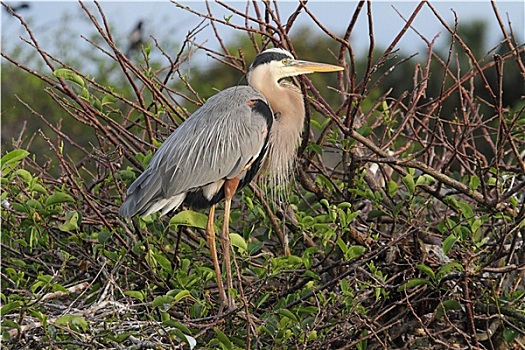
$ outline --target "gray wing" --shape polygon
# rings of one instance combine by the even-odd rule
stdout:
[[[225,179],[245,176],[244,168],[260,156],[264,152],[273,117],[264,97],[259,91],[247,86],[240,86],[227,89],[213,96],[172,134],[166,140],[155,154],[146,170],[135,181],[128,190],[126,199],[120,210],[120,214],[124,216],[145,215],[161,210],[163,214],[177,207],[185,200],[187,193],[198,190],[205,191],[205,195],[210,196],[220,190]],[[256,106],[265,105],[265,109],[255,108],[252,101],[260,101]]]

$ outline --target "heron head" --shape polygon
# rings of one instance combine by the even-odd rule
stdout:
[[[283,78],[312,73],[317,72],[329,72],[340,71],[344,69],[343,67],[322,63],[313,62],[300,60],[296,60],[291,53],[284,49],[280,48],[271,48],[259,53],[254,60],[248,71],[248,81],[252,77],[261,74],[267,77],[271,77],[273,80],[277,81]]]

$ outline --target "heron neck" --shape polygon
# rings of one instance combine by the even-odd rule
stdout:
[[[268,83],[268,78],[265,83],[251,83],[264,81],[263,77],[258,77],[249,82],[252,87],[260,91],[266,98],[274,114],[274,121],[270,135],[268,155],[264,167],[269,178],[269,182],[275,185],[283,185],[292,178],[295,157],[303,127],[305,115],[305,110],[302,93],[297,87],[290,83],[285,81]]]
[[[272,79],[271,75],[265,74],[261,71],[253,71],[248,76],[248,84],[252,87],[261,92],[265,96],[267,101],[275,115],[289,117],[295,116],[301,124],[301,127],[304,119],[304,109],[302,95],[299,89],[292,84],[286,81],[278,82]],[[298,112],[298,106],[302,110]]]

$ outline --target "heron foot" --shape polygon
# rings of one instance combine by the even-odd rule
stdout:
[[[231,295],[228,292],[228,296],[225,298],[223,300],[221,296],[221,304],[219,310],[219,314],[224,314],[229,313],[237,309],[237,306]]]

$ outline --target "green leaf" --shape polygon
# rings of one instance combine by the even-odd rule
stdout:
[[[388,216],[388,215],[385,211],[381,210],[379,210],[373,209],[372,211],[371,209],[367,216],[367,220],[368,218],[369,220],[384,216]]]
[[[387,184],[387,193],[389,197],[394,197],[398,190],[398,186],[396,182],[392,180],[389,180]]]
[[[323,152],[323,148],[318,145],[314,143],[310,143],[309,145],[308,143],[308,148],[310,149],[318,155],[322,156]]]
[[[149,44],[145,46],[144,49],[145,52],[148,57],[149,57],[150,54],[152,49],[152,44]]]
[[[483,221],[479,218],[477,218],[473,220],[471,224],[471,229],[473,234],[477,232],[477,231],[481,226],[483,223]]]
[[[458,310],[462,309],[462,305],[456,300],[451,299],[447,300],[446,300],[439,304],[436,310],[435,317],[436,319],[440,319],[448,310]]]
[[[414,193],[415,188],[415,184],[413,176],[409,173],[408,174],[403,177],[402,176],[402,181],[405,185],[405,186],[411,195]]]
[[[25,150],[21,149],[18,149],[11,151],[6,154],[0,159],[0,163],[2,166],[2,168],[6,165],[15,163],[23,159],[29,155],[29,152]]]
[[[336,242],[336,243],[341,251],[342,253],[346,255],[347,250],[348,252],[348,247],[346,243],[340,238],[338,238]]]
[[[435,275],[433,269],[428,266],[423,264],[419,264],[415,267],[424,273],[432,279],[435,279]]]
[[[175,226],[180,225],[197,228],[204,229],[206,228],[208,219],[207,216],[201,213],[190,210],[185,210],[178,213],[170,219],[169,226]]]
[[[519,336],[519,333],[515,329],[506,327],[503,332],[503,337],[506,343],[510,344],[512,342]]]
[[[74,326],[79,327],[82,331],[87,332],[89,328],[89,324],[84,318],[80,316],[77,316],[73,318],[70,324]]]
[[[438,279],[439,280],[453,271],[464,271],[463,267],[459,262],[455,261],[451,261],[441,266],[436,275]]]
[[[140,291],[135,291],[132,290],[128,291],[124,291],[124,294],[131,297],[135,298],[141,301],[144,301],[144,293]]]
[[[341,209],[348,209],[352,207],[352,204],[348,202],[342,202],[338,204],[337,203],[337,207]]]
[[[84,87],[85,83],[84,84],[84,79],[76,73],[66,68],[59,68],[53,72],[53,75],[58,78],[62,78],[63,79],[74,83],[82,87]]]
[[[454,245],[457,241],[458,240],[456,236],[454,234],[450,234],[443,242],[442,247],[443,253],[446,255],[449,251]]]
[[[172,327],[174,332],[175,332],[176,336],[184,341],[189,345],[190,349],[194,349],[197,343],[196,339],[191,336],[192,332],[184,325],[179,322],[175,321],[171,319],[165,319],[167,320],[163,320],[163,325],[168,327]]]
[[[60,192],[55,192],[47,198],[45,203],[46,207],[51,205],[68,202],[75,202],[74,198],[70,195],[66,193]]]
[[[102,104],[100,100],[96,97],[94,96],[92,96],[89,100],[88,102],[99,111],[102,111]]]
[[[356,345],[356,349],[359,350],[366,350],[368,341],[367,343],[368,337],[367,339],[368,332],[366,329],[362,331],[360,337],[361,335],[362,340],[358,343]]]
[[[340,280],[340,287],[343,293],[346,294],[350,294],[352,293],[350,289],[350,284],[347,279],[344,279]]]
[[[284,258],[288,261],[288,263],[294,266],[298,266],[302,265],[302,259],[299,257],[295,255],[290,255]]]
[[[307,270],[309,270],[313,264],[313,258],[314,254],[318,251],[313,247],[309,247],[303,252],[302,259],[303,264]]]
[[[467,219],[472,218],[474,215],[474,213],[472,209],[470,204],[463,202],[457,202],[457,204],[464,217]]]
[[[42,323],[44,327],[47,325],[48,316],[39,311],[30,309],[29,311],[31,315],[35,317]]]
[[[191,295],[190,291],[186,290],[182,290],[176,294],[174,298],[174,301],[177,302],[187,297],[191,297]]]
[[[357,245],[353,245],[351,246],[350,246],[346,254],[345,253],[345,258],[349,260],[352,259],[356,258],[360,256],[366,252],[366,248],[363,246]]]
[[[25,183],[29,184],[33,178],[32,176],[27,170],[23,169],[19,169],[15,171],[15,174],[24,180]]]
[[[309,228],[315,224],[315,219],[311,216],[307,215],[303,217],[300,222],[305,228]]]
[[[82,99],[89,102],[90,96],[89,90],[88,89],[84,87],[78,96]]]
[[[59,227],[60,230],[66,232],[70,232],[70,231],[78,229],[78,224],[79,216],[78,212],[74,211],[69,211],[66,215],[66,219],[64,224]]]
[[[2,329],[9,329],[7,328],[15,329],[19,329],[20,327],[20,325],[16,322],[12,321],[8,319],[3,319],[2,322]],[[5,342],[7,340],[5,334],[4,337],[2,338]]]
[[[243,237],[236,233],[230,233],[229,236],[230,236],[231,244],[232,245],[235,247],[236,247],[242,252],[246,252],[248,248],[248,246],[246,242]]]
[[[76,315],[67,314],[60,317],[55,320],[54,324],[58,326],[68,326],[71,328],[79,328],[83,331],[85,332],[88,330],[89,326],[87,322],[83,317]]]
[[[313,341],[317,340],[317,332],[316,330],[312,330],[308,336],[307,341]]]
[[[101,103],[103,106],[107,104],[111,104],[118,101],[118,99],[112,95],[108,94],[104,96],[101,102]]]
[[[66,314],[56,319],[54,323],[59,326],[67,326],[68,324],[71,320],[73,316],[74,315]]]
[[[318,313],[319,312],[319,308],[315,306],[304,306],[306,307],[301,307],[297,309],[297,314],[303,316],[310,315],[314,315]]]
[[[364,125],[363,125],[359,128],[358,128],[357,132],[361,135],[365,137],[369,137],[372,132],[372,128],[368,125],[366,124]]]
[[[69,293],[69,291],[63,286],[62,285],[57,283],[53,283],[52,286],[52,291],[60,291],[65,293]]]
[[[469,186],[471,190],[475,190],[478,189],[481,183],[481,182],[478,176],[473,175],[473,176],[470,177]]]
[[[298,320],[297,316],[290,311],[291,310],[285,309],[280,309],[279,312],[280,315],[286,317],[295,322],[298,322]]]
[[[351,212],[347,214],[346,219],[347,225],[349,224],[356,218],[360,215],[361,211],[354,211],[356,212]]]
[[[154,253],[153,256],[156,261],[162,268],[163,269],[169,273],[172,273],[172,265],[170,261],[163,255],[159,253]]]
[[[328,188],[328,190],[332,191],[334,190],[334,186],[331,180],[331,179],[324,175],[319,173],[316,177],[316,182]]]
[[[406,289],[410,289],[414,288],[418,286],[425,285],[432,285],[432,284],[429,280],[421,278],[413,278],[415,279],[411,279],[397,289],[398,292],[402,291]]]
[[[11,151],[4,155],[0,160],[0,168],[4,176],[8,173],[6,170],[7,166],[10,166],[12,168],[16,167],[22,160],[30,154],[28,151],[21,149],[18,149]]]
[[[112,233],[108,231],[100,231],[97,236],[98,240],[100,244],[105,244],[109,239],[112,235]]]
[[[183,324],[179,323],[181,322],[173,321],[171,325],[173,327],[175,327],[182,331],[185,334],[192,334],[192,333],[188,327]]]
[[[217,336],[217,339],[228,349],[232,349],[233,347],[232,343],[231,342],[224,332],[222,332],[219,328],[215,327],[214,326],[214,330]]]
[[[21,305],[22,307],[22,302],[17,300],[17,301],[12,302],[4,305],[0,308],[0,316],[3,317],[11,311],[20,307]]]
[[[8,260],[11,264],[18,266],[23,269],[27,268],[27,264],[24,260],[15,258],[12,258]]]
[[[43,194],[47,194],[47,189],[41,185],[37,183],[34,183],[32,187],[32,190]]]
[[[174,302],[174,297],[170,296],[159,296],[155,297],[152,303],[152,307],[163,307],[163,308],[168,304],[170,304],[173,300]]]
[[[40,210],[44,208],[40,202],[33,199],[30,199],[25,202],[25,203],[28,207]]]
[[[317,129],[317,130],[321,130],[321,124],[316,120],[312,118],[310,121],[310,123],[311,127]]]
[[[176,329],[174,330],[180,332],[180,334],[178,333],[176,333],[179,338],[181,338],[181,334],[184,338],[182,338],[189,347],[190,349],[194,349],[197,344],[197,343],[196,339],[191,336],[188,335],[183,333],[178,329]]]
[[[385,116],[389,116],[390,112],[388,104],[386,101],[382,101],[381,106],[383,113],[384,111]]]
[[[435,183],[435,179],[431,176],[427,174],[422,174],[424,175],[419,176],[416,181],[416,186],[426,185],[430,185],[434,183]]]

